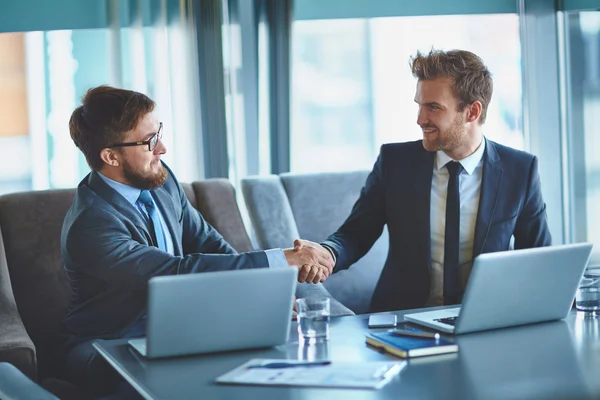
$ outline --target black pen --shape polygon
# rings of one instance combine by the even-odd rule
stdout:
[[[440,338],[440,334],[438,333],[433,333],[421,331],[416,331],[397,329],[387,331],[394,335],[412,337],[423,338],[439,340]]]
[[[331,364],[331,361],[318,361],[316,362],[304,362],[300,363],[282,362],[274,362],[263,364],[251,365],[246,368],[250,369],[257,368],[280,369],[283,368],[306,367],[319,366],[323,366]]]

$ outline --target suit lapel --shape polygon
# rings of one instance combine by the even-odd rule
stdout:
[[[430,217],[431,189],[435,156],[435,152],[426,151],[423,147],[423,151],[418,154],[418,159],[415,164],[418,166],[414,175],[416,180],[414,186],[416,203],[414,210],[414,217],[416,232],[420,238],[416,243],[425,243],[426,245],[423,250],[423,260],[430,269],[431,259],[431,232]]]
[[[96,172],[92,172],[89,177],[88,182],[88,186],[99,196],[114,207],[118,212],[122,214],[128,219],[133,222],[138,229],[145,232],[149,243],[153,243],[152,236],[149,231],[147,223],[143,218],[139,211],[121,195],[102,180],[102,178]]]
[[[500,159],[492,142],[486,139],[486,147],[483,159],[483,167],[479,206],[477,216],[474,236],[473,251],[473,259],[482,252],[488,233],[497,202],[503,172]]]

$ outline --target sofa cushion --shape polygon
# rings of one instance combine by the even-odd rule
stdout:
[[[336,231],[350,214],[351,210],[359,195],[368,175],[368,171],[303,174],[288,173],[280,175],[288,200],[298,233],[301,237],[318,243],[324,240],[331,234]],[[384,228],[383,233],[367,254],[348,269],[334,274],[328,278],[324,285],[335,298],[357,313],[368,312],[372,295],[387,256],[388,246],[388,237],[387,228]]]
[[[60,237],[64,217],[74,198],[74,189],[63,189],[9,194],[0,197],[0,225],[4,241],[6,257],[18,310],[29,335],[36,346],[40,377],[55,372],[60,364],[56,362],[61,349],[57,345],[61,342],[59,332],[64,313],[70,299],[71,292],[60,254]]]
[[[263,249],[278,248],[287,248],[293,246],[293,240],[300,238],[294,215],[280,177],[276,175],[248,177],[242,180],[242,190],[254,230],[258,246]]]
[[[215,178],[202,181],[194,181],[192,185],[197,203],[197,207],[207,222],[211,224],[225,239],[230,244],[239,252],[245,252],[253,250],[251,242],[244,225],[238,206],[234,189],[229,180],[218,178]]]
[[[35,350],[34,346],[24,327],[15,302],[6,260],[3,239],[0,231],[0,362],[8,362],[16,367],[31,379],[37,379],[37,368]]]

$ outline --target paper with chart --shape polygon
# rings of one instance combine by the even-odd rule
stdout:
[[[217,378],[215,382],[226,384],[292,386],[330,387],[347,388],[378,389],[392,380],[406,365],[406,361],[390,362],[333,362],[329,365],[309,366],[298,366],[283,368],[259,368],[255,366],[284,361],[288,363],[305,363],[305,361],[298,360],[252,359],[239,367]]]

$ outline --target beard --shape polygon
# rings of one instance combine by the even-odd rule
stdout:
[[[129,161],[125,160],[123,167],[123,175],[132,186],[142,190],[153,190],[163,185],[166,181],[168,177],[168,172],[161,163],[159,172],[146,172],[148,173],[141,172],[132,167]]]
[[[438,134],[436,138],[432,139],[426,139],[424,136],[423,143],[423,147],[428,151],[452,151],[459,147],[462,143],[466,134],[464,126],[464,120],[463,115],[458,113],[450,125],[446,130],[442,131],[434,125],[423,125],[422,128],[433,128],[438,129]]]

